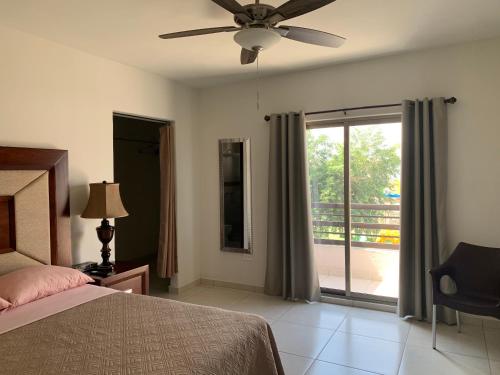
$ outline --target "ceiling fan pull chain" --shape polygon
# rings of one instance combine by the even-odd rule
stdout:
[[[256,97],[257,105],[257,111],[261,110],[260,109],[260,64],[259,66],[260,53],[257,57],[256,65],[257,73],[257,93]]]

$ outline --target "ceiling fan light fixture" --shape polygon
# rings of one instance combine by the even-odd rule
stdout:
[[[234,40],[243,48],[247,50],[252,51],[258,50],[258,51],[267,49],[278,43],[281,39],[281,35],[277,32],[267,28],[248,28],[240,31],[234,35]]]

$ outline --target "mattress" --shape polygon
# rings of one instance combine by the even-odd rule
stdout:
[[[152,297],[116,292],[100,292],[110,289],[87,286],[36,301],[0,315],[0,352],[2,356],[0,374],[56,374],[61,375],[96,374],[187,374],[280,375],[284,374],[271,329],[265,321],[258,316]]]

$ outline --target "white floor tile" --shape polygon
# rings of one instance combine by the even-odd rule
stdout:
[[[182,300],[190,296],[197,295],[195,294],[200,294],[208,290],[208,287],[204,286],[195,286],[191,288],[190,288],[184,292],[180,293],[181,294],[167,293],[167,292],[156,289],[150,290],[150,295],[163,298],[177,300]]]
[[[371,286],[378,286],[379,283],[374,283],[373,280],[357,278],[351,278],[351,290],[356,292],[372,294],[376,290]],[[320,281],[321,287],[328,288],[332,289],[345,290],[345,276],[324,276]]]
[[[370,375],[374,373],[372,373],[335,364],[327,362],[319,361],[315,361],[309,369],[305,375]]]
[[[272,321],[278,319],[295,305],[294,302],[286,301],[278,297],[273,297],[260,294],[253,293],[229,308],[232,310],[260,315],[269,321]]]
[[[334,289],[341,290],[345,290],[346,286],[345,285],[345,277],[343,276],[324,276],[320,281],[320,286],[324,288]]]
[[[280,356],[284,370],[286,375],[304,375],[309,367],[310,367],[314,359],[294,355],[282,352],[280,352]]]
[[[372,291],[373,280],[364,279],[356,278],[352,277],[354,278],[351,278],[351,289],[353,292],[364,293],[372,294],[373,290]]]
[[[324,274],[319,274],[318,276],[320,285],[323,285],[323,281],[329,276]]]
[[[460,313],[462,324],[468,325],[483,326],[483,321],[482,317],[464,313]]]
[[[339,330],[344,332],[371,337],[404,343],[406,341],[411,325],[409,322],[401,320],[397,315],[390,313],[376,311],[363,309],[352,309],[350,314],[346,318]]]
[[[408,345],[402,359],[399,375],[486,375],[490,373],[488,360],[476,357],[466,356],[434,350],[429,346],[429,348]]]
[[[277,344],[279,351],[311,358],[315,358],[321,351],[333,334],[332,330],[301,325],[294,324],[282,321],[276,321],[271,325]]]
[[[489,318],[483,318],[483,326],[486,328],[495,328],[500,329],[500,321],[499,319],[491,318],[487,317]]]
[[[376,319],[381,321],[392,322],[397,322],[401,320],[397,314],[391,312],[387,312],[362,308],[352,308],[350,312],[350,316],[369,319]]]
[[[500,375],[500,362],[498,361],[490,361],[491,375]]]
[[[285,369],[286,375],[336,375],[367,375],[375,373],[392,374],[409,375],[417,374],[428,375],[438,374],[451,375],[478,375],[487,374],[500,375],[500,320],[478,318],[471,316],[463,316],[463,333],[457,333],[456,326],[438,325],[438,351],[432,350],[431,324],[401,321],[395,314],[331,304],[307,304],[284,301],[278,297],[272,297],[240,290],[202,285],[194,287],[179,296],[152,289],[152,293],[163,298],[169,298],[191,303],[213,306],[261,315],[271,324]],[[403,352],[406,337],[406,347]]]
[[[181,301],[195,304],[211,306],[227,309],[246,298],[250,292],[240,291],[235,289],[223,288],[216,288],[212,287],[207,289],[200,293],[192,294],[180,299]]]
[[[486,341],[488,356],[490,360],[500,361],[500,329],[489,328],[491,329],[485,329],[485,333]]]
[[[398,296],[398,290],[399,284],[392,279],[383,281],[379,280],[374,280],[351,277],[351,289],[353,292],[377,295],[381,296],[396,297]],[[319,279],[321,287],[340,290],[345,290],[345,276],[336,276],[320,275]]]
[[[330,329],[334,330],[338,328],[350,310],[350,308],[348,307],[330,304],[320,303],[309,304],[305,303],[301,303],[294,306],[280,318],[280,320],[317,327]]]
[[[441,351],[484,358],[487,358],[486,348],[483,331],[481,327],[470,325],[464,325],[462,328],[462,333],[457,333],[457,326],[449,326],[445,324],[437,324],[437,348]],[[431,348],[432,344],[432,328],[431,324],[423,322],[413,322],[408,337],[408,345],[420,346],[426,348]]]
[[[404,347],[402,344],[385,340],[337,332],[330,341],[318,357],[319,360],[330,362],[337,364],[382,374],[395,374],[397,373]]]
[[[397,298],[399,295],[399,285],[398,281],[390,278],[382,281],[375,281],[370,284],[367,291],[368,294],[372,294],[378,296],[383,296]]]

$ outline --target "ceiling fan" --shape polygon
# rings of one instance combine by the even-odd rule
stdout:
[[[238,27],[230,26],[183,31],[159,35],[163,39],[169,39],[201,35],[225,32],[237,32],[233,39],[242,47],[241,56],[241,64],[251,64],[257,59],[259,52],[270,47],[279,42],[282,37],[301,42],[329,47],[339,47],[345,42],[345,38],[329,33],[311,29],[291,26],[276,25],[281,22],[313,11],[334,2],[336,0],[290,0],[277,8],[266,4],[261,4],[259,0],[256,0],[254,4],[242,5],[235,0],[211,0],[234,15],[234,20]]]

